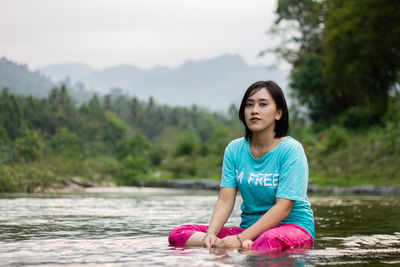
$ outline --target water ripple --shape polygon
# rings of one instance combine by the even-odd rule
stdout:
[[[272,265],[276,266],[361,265],[400,264],[400,235],[398,231],[400,198],[396,197],[370,196],[314,196],[310,198],[316,219],[317,229],[316,247],[311,250],[292,250],[278,253],[272,252],[259,254],[241,250],[217,250],[209,251],[204,248],[179,248],[167,246],[167,238],[169,230],[178,225],[189,223],[207,224],[217,197],[216,192],[206,191],[193,191],[151,188],[96,188],[85,193],[71,194],[62,194],[4,195],[0,196],[0,260],[1,266],[46,265],[56,266],[61,265],[148,266],[262,266]],[[228,225],[238,225],[240,221],[240,210],[241,198],[239,197]]]

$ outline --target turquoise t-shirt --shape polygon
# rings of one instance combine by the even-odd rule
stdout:
[[[288,223],[292,223],[302,227],[315,239],[315,230],[313,213],[307,196],[308,176],[308,167],[307,160],[302,145],[296,140],[288,136],[271,151],[260,158],[255,159],[251,153],[249,141],[244,138],[240,138],[233,141],[226,147],[224,156],[223,167],[221,182],[221,187],[238,187],[241,193],[243,200],[241,207],[242,212],[241,216],[242,220],[240,227],[247,228],[253,224],[271,208],[276,202],[276,198],[283,198],[295,201],[290,214],[279,224]]]

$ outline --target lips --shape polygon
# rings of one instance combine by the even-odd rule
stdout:
[[[261,120],[262,119],[255,117],[253,117],[249,120],[252,122],[257,122]]]

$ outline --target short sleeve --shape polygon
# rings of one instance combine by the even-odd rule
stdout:
[[[291,148],[288,152],[287,156],[281,166],[281,169],[279,177],[279,182],[276,197],[279,198],[283,198],[296,201],[306,201],[307,188],[308,182],[308,165],[306,156],[302,147],[299,143],[298,146]]]
[[[226,147],[224,155],[222,170],[222,174],[220,187],[238,187],[236,179],[236,173],[235,162],[233,156],[232,146],[231,144]]]

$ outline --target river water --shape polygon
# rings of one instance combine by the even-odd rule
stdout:
[[[311,195],[310,200],[315,214],[317,234],[315,248],[306,251],[292,250],[280,253],[270,252],[259,254],[237,249],[217,249],[210,251],[204,248],[180,248],[168,246],[167,239],[169,230],[175,226],[188,223],[207,224],[217,197],[217,192],[151,188],[93,188],[84,193],[65,194],[0,194],[0,266],[76,266],[80,265],[96,266],[219,266],[353,266],[400,265],[400,196],[329,196]],[[233,214],[227,225],[236,225],[240,224],[239,207],[241,201],[239,197]]]

